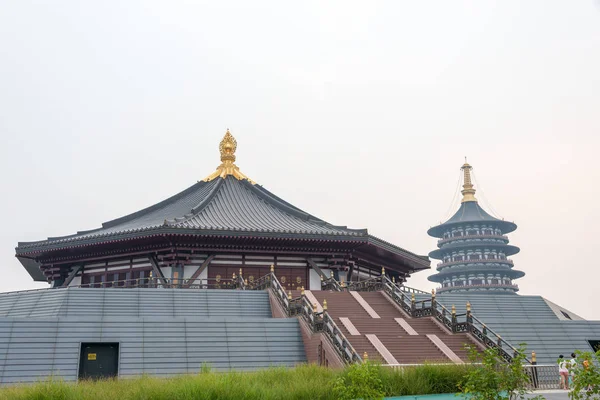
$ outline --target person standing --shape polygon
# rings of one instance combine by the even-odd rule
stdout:
[[[567,390],[569,389],[568,382],[569,384],[569,371],[567,367],[567,360],[563,358],[565,357],[563,355],[559,355],[559,358],[557,362],[559,367],[560,380],[562,389]]]
[[[577,365],[576,354],[572,352],[571,357],[572,357],[569,362],[567,366],[567,367],[569,371],[569,379],[568,386],[571,386],[574,378],[575,372]]]

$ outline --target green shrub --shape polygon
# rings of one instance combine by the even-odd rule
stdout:
[[[571,400],[587,400],[593,398],[598,398],[600,394],[600,349],[597,353],[576,351],[577,358],[577,364],[575,368],[569,396]]]

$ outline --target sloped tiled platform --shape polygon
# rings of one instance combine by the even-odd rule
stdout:
[[[77,380],[80,342],[119,343],[119,377],[139,375],[145,373],[164,376],[198,372],[204,363],[216,370],[247,370],[277,366],[291,366],[307,361],[297,319],[273,319],[267,292],[208,290],[147,289],[66,289],[60,290],[37,291],[0,295],[0,312],[9,316],[0,317],[0,378],[2,383],[31,382],[52,374],[69,381]]]

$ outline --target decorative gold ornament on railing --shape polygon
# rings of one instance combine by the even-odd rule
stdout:
[[[472,165],[468,164],[465,156],[465,164],[461,168],[464,173],[464,177],[463,190],[460,192],[464,195],[461,203],[468,202],[477,202],[477,199],[475,197],[476,190],[475,190],[471,180],[471,175]]]
[[[323,304],[323,311],[327,311],[327,301],[328,300],[324,299]]]
[[[532,351],[531,356],[531,361],[534,365],[537,361],[536,352],[534,351]]]
[[[393,276],[392,279],[393,284],[395,284],[396,283],[395,276]]]
[[[232,275],[232,280],[235,280],[236,278],[236,276],[235,271]]]
[[[242,268],[240,268],[239,271],[239,276],[242,277]]]
[[[471,311],[471,306],[470,302],[467,302],[466,305],[466,310],[469,314]]]
[[[452,306],[451,312],[454,316],[456,313],[456,308],[454,304]]]
[[[234,163],[236,159],[235,153],[237,148],[237,142],[228,129],[220,143],[219,148],[222,163],[217,167],[216,171],[204,179],[205,182],[212,181],[218,177],[225,178],[230,175],[239,180],[247,180],[252,184],[256,184],[255,182],[242,173]]]
[[[363,360],[366,361],[368,360],[368,353],[365,351],[363,354]]]
[[[317,304],[315,303],[313,303],[313,313],[316,313],[317,311]]]
[[[324,279],[323,275],[320,275],[320,279],[322,283],[324,280]]]
[[[432,298],[435,298],[436,296],[436,294],[435,289],[432,289],[431,294],[432,294]]]
[[[330,278],[333,279],[334,277],[334,273],[332,269],[330,272]]]
[[[293,292],[289,291],[288,296],[288,300],[292,300],[292,293]]]
[[[303,285],[301,288],[301,296],[305,296],[305,290]]]
[[[271,264],[270,268],[270,272],[273,273],[274,273],[274,268],[275,270],[274,264]]]

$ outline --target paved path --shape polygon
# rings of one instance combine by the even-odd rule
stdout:
[[[394,397],[386,398],[386,400],[456,400],[461,397],[459,397],[454,394],[440,394],[436,395],[408,396]],[[568,400],[568,391],[562,390],[543,390],[541,391],[537,391],[531,394],[526,395],[526,399],[532,398],[538,395],[542,395],[547,400]]]

